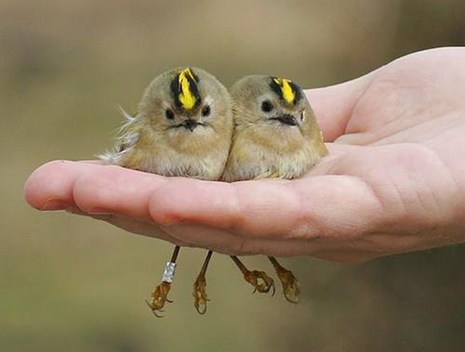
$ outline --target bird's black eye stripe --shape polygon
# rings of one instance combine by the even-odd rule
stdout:
[[[174,112],[170,109],[169,108],[165,110],[165,117],[169,120],[173,120],[175,116],[174,117]]]
[[[203,107],[201,113],[203,117],[206,117],[210,115],[211,111],[211,109],[209,105],[207,105]]]
[[[272,111],[274,107],[273,108],[273,104],[268,100],[264,100],[261,105],[261,109],[262,111],[267,113]]]

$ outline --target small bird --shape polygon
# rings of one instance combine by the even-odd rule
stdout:
[[[229,182],[256,179],[269,178],[292,179],[301,177],[324,156],[328,154],[321,131],[310,105],[302,89],[291,80],[263,75],[251,75],[243,78],[236,82],[230,89],[233,105],[233,118],[235,127],[231,151],[221,180]],[[300,296],[300,289],[299,284],[292,272],[282,267],[276,259],[270,256],[269,258],[283,286],[283,293],[286,300],[292,303],[297,303]]]
[[[224,170],[231,144],[233,128],[231,99],[227,89],[211,74],[200,68],[177,68],[163,73],[155,78],[145,91],[134,117],[123,111],[126,121],[120,129],[116,144],[113,150],[100,156],[106,162],[128,168],[165,176],[179,176],[207,180],[219,180]],[[168,298],[180,248],[176,245],[171,260],[167,263],[161,284],[156,287],[152,293],[151,301],[147,303],[155,315],[163,309],[166,302],[171,302]],[[207,296],[205,290],[206,285],[205,272],[211,257],[210,251],[194,286],[195,306],[200,313],[204,312],[201,307],[206,307]]]

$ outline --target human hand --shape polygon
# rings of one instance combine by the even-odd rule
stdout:
[[[465,102],[463,91],[465,84],[465,48],[445,48],[421,52],[401,58],[365,76],[340,85],[306,91],[324,133],[330,153],[302,179],[246,181],[229,184],[182,178],[168,178],[93,162],[52,162],[41,167],[32,174],[25,187],[26,200],[34,207],[41,210],[66,210],[101,219],[132,232],[160,238],[177,244],[203,247],[230,254],[264,254],[280,256],[309,255],[335,261],[360,262],[387,255],[436,247],[465,241],[465,166],[462,158],[465,151]]]

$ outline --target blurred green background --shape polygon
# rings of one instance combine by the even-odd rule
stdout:
[[[263,73],[293,78],[306,88],[329,85],[360,76],[400,56],[434,46],[465,45],[465,1],[408,0],[302,1],[293,0],[225,1],[175,1],[7,0],[0,2],[0,59],[1,153],[0,314],[0,351],[259,351],[465,351],[465,246],[458,246],[382,259],[362,265],[352,266],[306,258],[287,259],[283,262],[297,273],[303,286],[303,300],[297,307],[285,303],[278,294],[273,298],[254,295],[228,257],[214,256],[207,285],[211,301],[207,315],[199,317],[192,305],[191,286],[204,257],[204,251],[192,249],[183,251],[172,297],[176,302],[168,307],[164,320],[156,320],[143,302],[159,279],[172,246],[157,240],[128,234],[109,225],[65,213],[41,213],[26,206],[21,189],[29,173],[41,164],[52,159],[87,159],[111,145],[113,133],[122,118],[116,110],[117,104],[133,111],[148,81],[164,70],[181,65],[194,65],[207,69],[228,85],[244,74]],[[249,265],[272,271],[265,258],[246,258]]]

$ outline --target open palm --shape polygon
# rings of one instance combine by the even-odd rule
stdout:
[[[307,91],[325,136],[330,153],[302,179],[250,181],[233,183],[211,182],[182,178],[168,178],[93,162],[77,162],[57,161],[42,166],[31,175],[25,187],[26,198],[31,205],[42,210],[66,210],[104,220],[135,233],[156,237],[179,244],[203,247],[230,254],[265,254],[282,256],[311,255],[330,260],[359,262],[390,254],[419,250],[465,241],[465,48],[445,48],[416,53],[397,60],[365,76],[340,85]]]

